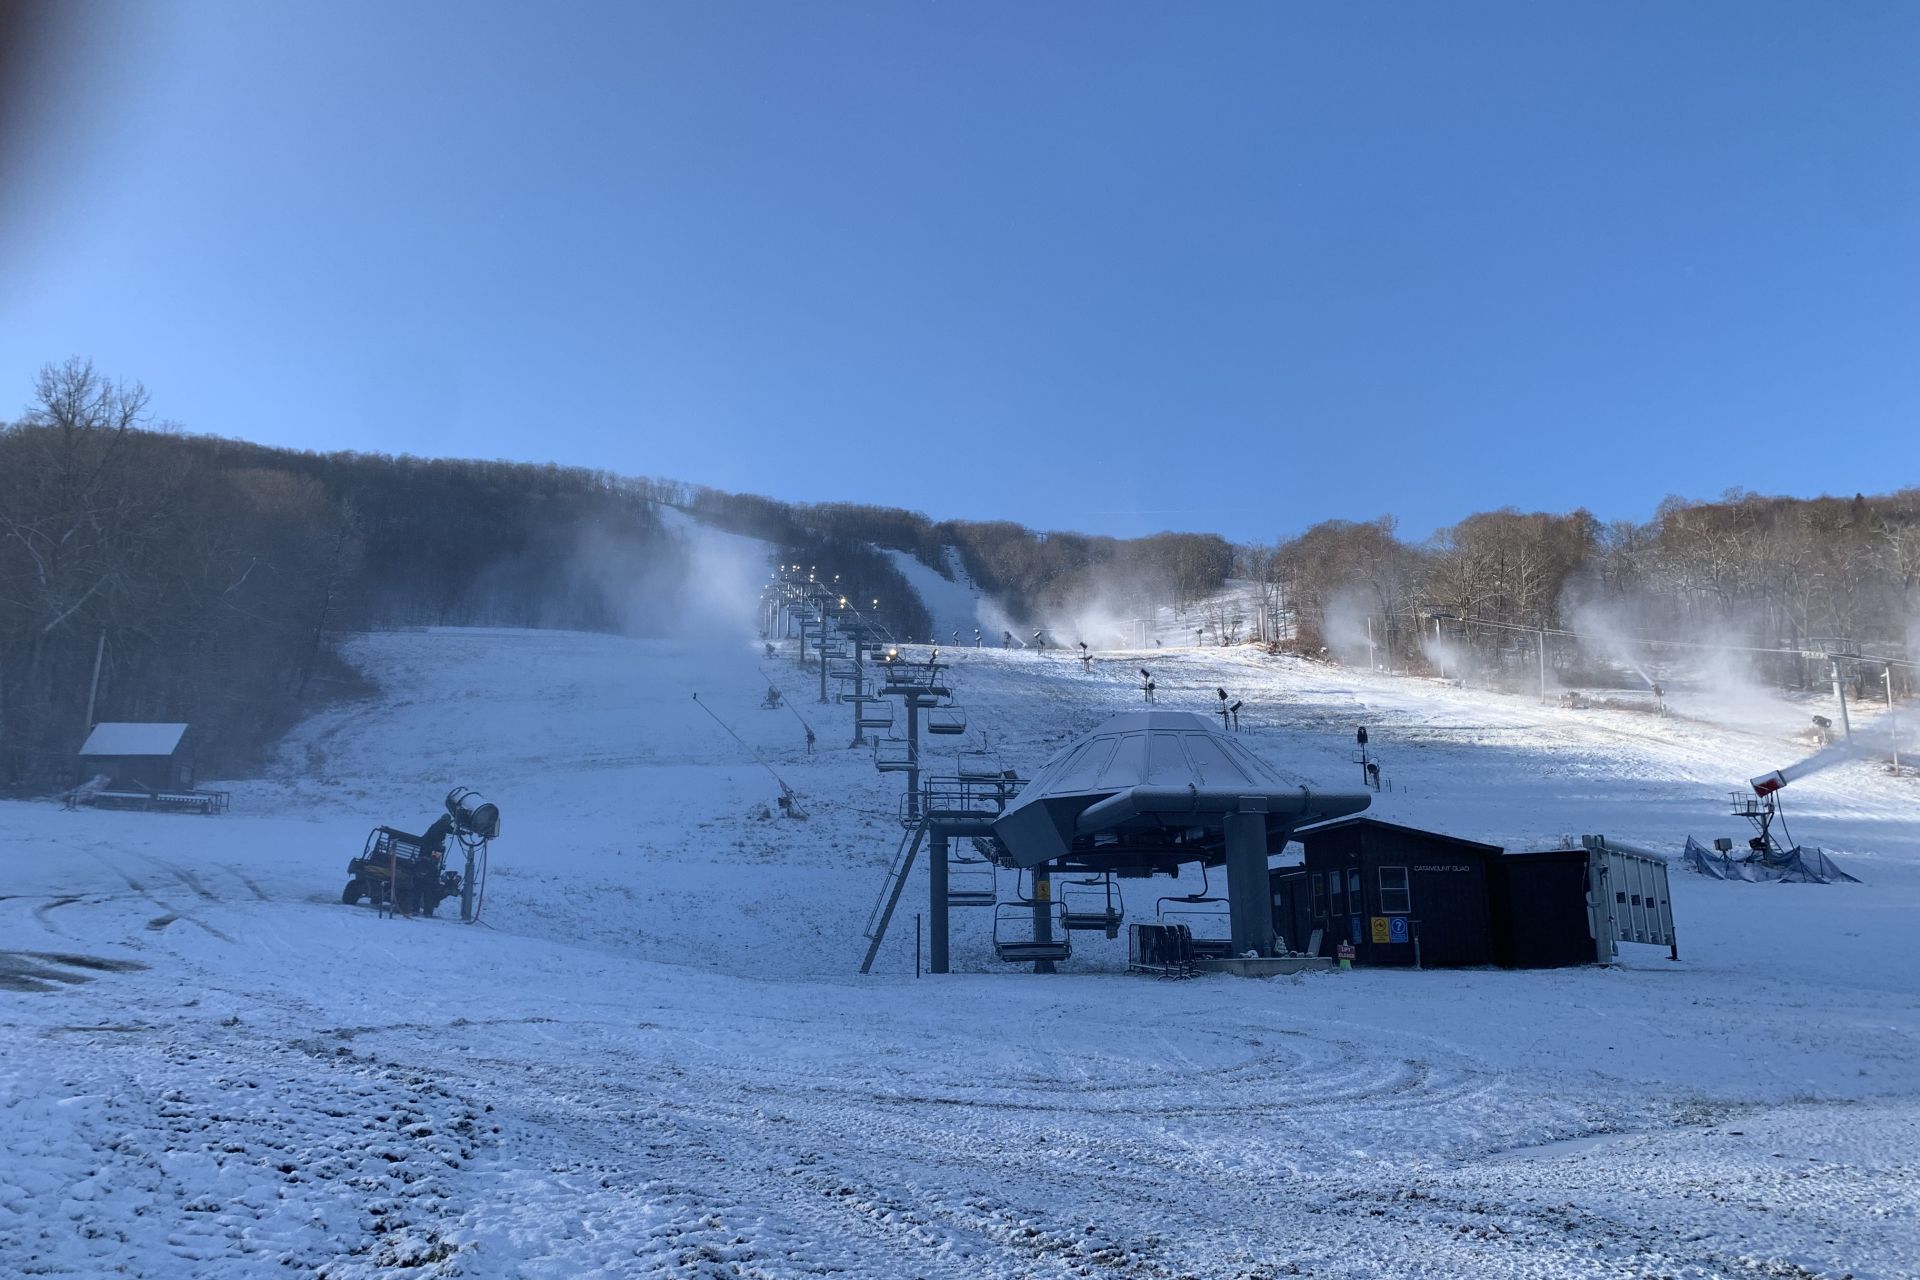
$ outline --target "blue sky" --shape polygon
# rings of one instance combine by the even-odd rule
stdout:
[[[1120,534],[1182,527],[1271,540],[1323,519],[1397,515],[1411,535],[1499,505],[1644,518],[1666,493],[1879,491],[1920,483],[1920,10],[1912,4],[960,4],[182,4],[85,8],[39,51],[0,186],[0,415],[24,403],[37,365],[75,353],[150,386],[159,411],[190,429],[287,445],[558,461],[808,500],[845,499]]]

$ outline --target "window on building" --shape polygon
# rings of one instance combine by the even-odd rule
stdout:
[[[1313,873],[1310,878],[1311,888],[1312,911],[1315,918],[1325,918],[1327,914],[1327,901],[1325,879],[1322,873]]]
[[[1336,917],[1345,915],[1345,904],[1342,872],[1336,871],[1329,875],[1329,888],[1331,900],[1332,914]]]
[[[1347,871],[1347,887],[1350,904],[1349,909],[1356,915],[1364,913],[1361,883],[1361,872],[1355,868]]]
[[[1379,884],[1380,910],[1382,914],[1409,914],[1411,909],[1408,870],[1403,866],[1381,866],[1379,870]]]

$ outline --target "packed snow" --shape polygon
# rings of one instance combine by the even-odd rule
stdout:
[[[789,642],[770,665],[756,640],[722,629],[653,642],[559,632],[440,630],[359,636],[347,652],[381,692],[301,725],[264,778],[231,782],[232,813],[207,817],[0,806],[0,1275],[145,1276],[870,1277],[1899,1277],[1920,1271],[1920,785],[1854,761],[1783,792],[1796,838],[1822,846],[1866,883],[1854,886],[1731,885],[1673,873],[1681,959],[1629,946],[1622,966],[1538,972],[1382,970],[1170,982],[1124,975],[1125,941],[1082,940],[1059,976],[1004,970],[990,959],[987,911],[957,912],[954,975],[915,979],[913,915],[926,900],[917,875],[873,977],[858,978],[862,925],[900,838],[898,775],[880,775]],[[1243,701],[1243,735],[1258,754],[1326,786],[1357,786],[1352,729],[1366,723],[1388,778],[1376,815],[1523,849],[1594,831],[1678,854],[1683,836],[1745,835],[1723,806],[1741,780],[1805,754],[1794,720],[1735,728],[1619,710],[1582,710],[1231,648],[1102,653],[1090,674],[1063,653],[948,652],[977,749],[1024,770],[1113,711],[1139,705],[1137,667],[1152,666],[1162,707],[1210,710],[1221,686]],[[503,810],[481,923],[384,917],[339,902],[347,862],[376,823],[420,830],[452,785],[476,786]],[[777,775],[801,795],[807,821],[776,817]],[[1130,916],[1151,917],[1159,882],[1127,884]],[[763,710],[760,667],[780,681],[792,706]]]

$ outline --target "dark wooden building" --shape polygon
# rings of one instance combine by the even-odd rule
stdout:
[[[1584,849],[1509,853],[1490,863],[1490,904],[1495,924],[1494,962],[1506,967],[1543,968],[1595,963],[1596,951],[1588,905],[1589,853]]]
[[[104,722],[95,725],[78,753],[78,782],[105,775],[114,788],[136,787],[151,791],[188,790],[195,784],[190,726],[180,723]]]
[[[1361,816],[1343,819],[1302,830],[1295,835],[1305,852],[1304,866],[1274,872],[1272,879],[1276,929],[1293,948],[1305,950],[1314,930],[1322,931],[1319,954],[1332,956],[1340,943],[1351,942],[1359,964],[1446,967],[1488,965],[1496,962],[1489,867],[1501,859],[1501,848]]]

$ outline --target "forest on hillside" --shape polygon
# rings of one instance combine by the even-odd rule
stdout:
[[[1801,686],[1824,675],[1826,666],[1807,655],[1824,651],[1861,652],[1910,661],[1920,654],[1920,488],[1879,496],[1787,498],[1733,491],[1712,502],[1666,498],[1649,521],[1603,523],[1584,510],[1562,515],[1502,510],[1474,515],[1418,544],[1398,538],[1392,519],[1326,522],[1271,546],[1242,549],[1239,570],[1295,620],[1295,643],[1311,652],[1323,646],[1354,652],[1359,628],[1365,628],[1378,660],[1419,670],[1512,650],[1533,656],[1536,636],[1550,663],[1565,670],[1601,661],[1632,665],[1634,654],[1706,646],[1750,649],[1745,665],[1776,683]],[[1895,684],[1911,687],[1910,669]]]
[[[1920,488],[1885,495],[1803,499],[1732,493],[1705,503],[1668,498],[1649,521],[1603,523],[1587,513],[1482,512],[1419,542],[1400,537],[1392,519],[1328,521],[1267,546],[1236,546],[1215,535],[1174,532],[1129,540],[1031,529],[1011,522],[934,521],[922,513],[853,503],[795,504],[688,484],[548,465],[296,451],[189,434],[154,422],[147,391],[74,359],[40,371],[27,413],[0,429],[0,790],[40,789],[70,780],[73,752],[91,722],[110,719],[187,720],[201,727],[206,770],[241,770],[313,704],[354,693],[357,679],[336,654],[337,637],[359,629],[426,625],[565,627],[657,636],[687,625],[689,580],[704,571],[670,513],[769,542],[782,562],[822,566],[858,597],[882,600],[881,619],[901,640],[931,639],[927,613],[883,549],[906,552],[944,575],[957,567],[1016,625],[1040,625],[1094,604],[1120,615],[1187,610],[1213,642],[1256,640],[1351,655],[1363,629],[1376,658],[1417,670],[1478,652],[1492,661],[1539,638],[1562,669],[1592,660],[1593,632],[1791,649],[1846,646],[1905,656],[1920,650]],[[1229,578],[1252,584],[1258,618],[1244,627],[1217,603]],[[1773,678],[1806,681],[1811,668],[1783,658]]]

